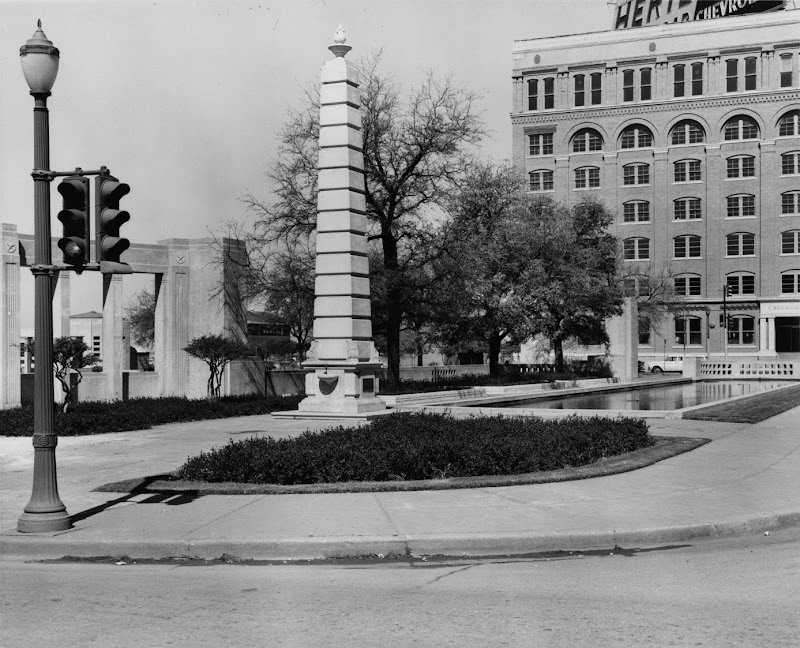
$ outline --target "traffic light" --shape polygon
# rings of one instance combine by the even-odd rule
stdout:
[[[726,328],[726,316],[722,313],[720,313],[719,318],[719,324],[721,328]]]
[[[89,199],[89,179],[82,176],[69,176],[59,184],[58,189],[63,198],[63,208],[58,214],[58,219],[63,223],[63,236],[58,242],[58,246],[62,250],[64,263],[74,268],[78,273],[82,272],[84,267],[90,260],[90,229],[89,220],[90,216]]]
[[[119,209],[119,200],[130,192],[129,185],[119,182],[115,177],[108,175],[98,175],[95,180],[95,188],[96,250],[101,272],[114,274],[125,273],[132,273],[130,266],[120,260],[121,255],[131,245],[128,240],[120,236],[120,227],[130,219],[129,212]]]

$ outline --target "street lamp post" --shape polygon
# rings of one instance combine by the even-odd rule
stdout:
[[[54,426],[54,401],[52,359],[53,324],[52,297],[53,268],[51,254],[50,199],[50,183],[53,177],[49,167],[49,117],[47,101],[58,71],[59,51],[45,35],[38,20],[38,28],[30,40],[20,48],[21,66],[35,103],[34,108],[34,213],[35,265],[31,268],[35,279],[35,329],[36,358],[34,382],[34,432],[33,437],[34,455],[33,485],[31,498],[18,521],[18,532],[47,532],[60,531],[72,527],[70,517],[58,494],[56,466],[56,453],[57,437]]]

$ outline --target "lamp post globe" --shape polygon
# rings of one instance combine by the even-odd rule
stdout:
[[[37,29],[31,38],[20,49],[21,64],[24,76],[32,94],[50,94],[57,75],[59,64],[59,51],[46,36],[41,27],[41,19],[37,23]]]
[[[59,62],[59,51],[45,35],[38,20],[36,33],[20,49],[22,70],[34,101],[34,168],[31,175],[34,181],[34,263],[31,269],[35,279],[35,302],[34,325],[37,356],[34,379],[34,431],[33,435],[34,459],[32,496],[17,524],[18,531],[23,533],[62,531],[72,526],[70,517],[58,494],[56,463],[57,437],[54,424],[53,353],[53,328],[52,293],[54,274],[52,263],[50,225],[50,183],[53,177],[49,167],[49,115],[46,102],[56,78]]]

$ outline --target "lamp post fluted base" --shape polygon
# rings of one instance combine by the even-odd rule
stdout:
[[[32,495],[17,523],[17,531],[23,533],[37,533],[62,531],[72,527],[71,518],[59,496],[57,485],[55,447],[58,441],[55,436],[43,436],[34,435],[34,442],[35,449],[33,490]]]
[[[18,520],[17,527],[17,531],[21,533],[41,533],[62,531],[72,528],[71,516],[65,511],[54,513],[23,513]]]

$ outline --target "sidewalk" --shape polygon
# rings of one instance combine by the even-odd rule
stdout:
[[[74,529],[55,534],[17,534],[16,522],[31,494],[33,451],[30,438],[0,437],[0,560],[127,555],[138,559],[186,556],[214,559],[228,553],[244,559],[293,559],[397,553],[419,555],[481,555],[514,554],[554,550],[583,550],[674,543],[705,536],[751,533],[800,523],[800,407],[795,409],[756,425],[711,423],[676,419],[649,419],[652,434],[712,438],[712,443],[637,471],[581,481],[506,487],[431,491],[298,495],[224,495],[94,493],[91,489],[113,481],[175,470],[189,455],[255,434],[285,436],[336,425],[335,421],[308,422],[261,416],[162,426],[148,431],[60,439],[57,452],[60,495],[75,523]]]

